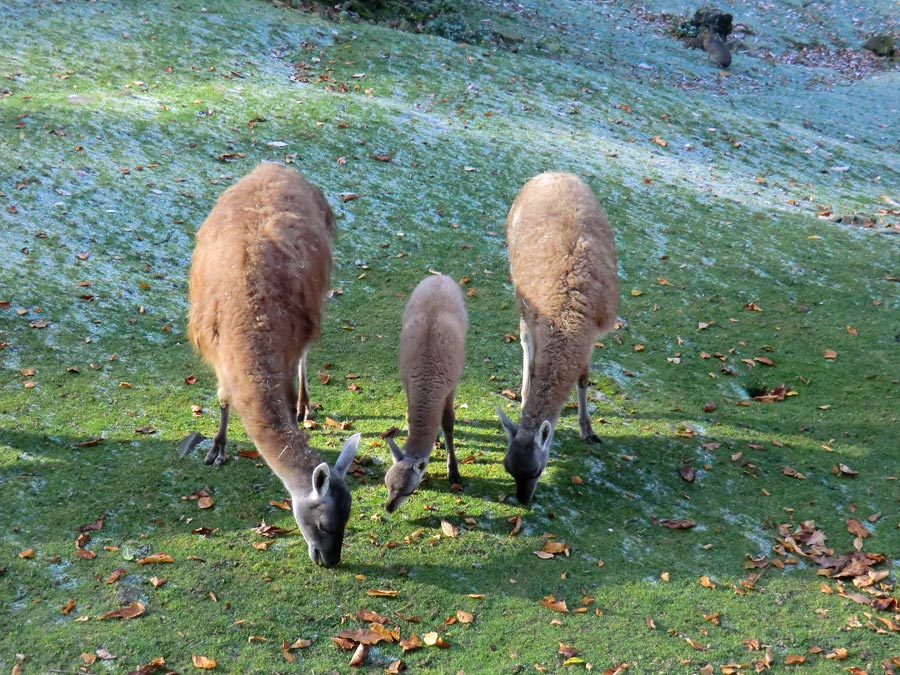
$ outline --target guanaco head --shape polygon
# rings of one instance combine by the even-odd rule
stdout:
[[[548,419],[542,422],[537,433],[516,425],[498,407],[496,409],[503,427],[506,432],[509,443],[504,459],[504,468],[515,479],[517,500],[524,505],[531,503],[538,481],[547,464],[553,437],[553,428]]]
[[[429,462],[429,457],[414,457],[406,455],[394,442],[392,438],[386,438],[394,462],[385,475],[385,484],[388,490],[388,497],[383,508],[389,513],[395,511],[415,490],[421,481]]]
[[[342,542],[351,507],[351,496],[345,482],[345,475],[357,451],[360,433],[350,437],[345,443],[333,468],[323,461],[314,469],[308,491],[299,490],[297,494],[292,494],[294,516],[308,546],[309,557],[316,564],[328,568],[336,566],[340,561]]]

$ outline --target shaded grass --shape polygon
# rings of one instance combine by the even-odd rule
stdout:
[[[848,664],[870,667],[896,652],[894,637],[865,629],[864,607],[822,592],[810,564],[764,569],[748,590],[747,556],[770,555],[776,524],[814,519],[838,552],[852,550],[844,519],[882,513],[867,549],[896,553],[896,404],[899,357],[897,237],[847,228],[814,217],[820,207],[868,211],[880,203],[898,169],[888,146],[877,143],[882,107],[870,119],[835,111],[880,89],[878,80],[843,91],[812,91],[797,105],[789,90],[719,96],[672,88],[620,64],[616,70],[512,54],[362,25],[329,22],[267,5],[185,2],[132,9],[116,3],[17,4],[2,33],[10,46],[0,62],[8,95],[0,99],[0,239],[3,261],[0,271],[0,362],[7,377],[0,382],[1,600],[11,628],[0,640],[0,664],[9,670],[21,652],[26,672],[77,669],[80,654],[103,647],[119,657],[102,670],[127,673],[161,655],[171,669],[187,671],[192,653],[216,658],[221,672],[343,672],[349,659],[328,641],[363,607],[393,616],[404,636],[436,630],[459,609],[475,614],[474,623],[445,626],[450,650],[427,649],[403,656],[414,672],[531,672],[534,666],[565,672],[557,643],[573,644],[597,670],[628,662],[632,672],[683,673],[761,658],[743,643],[756,637],[782,665],[787,654],[807,654],[803,673],[834,673],[834,664],[808,649],[850,649]],[[210,435],[216,425],[215,383],[185,342],[186,276],[194,231],[222,189],[263,159],[291,162],[326,190],[340,222],[333,296],[312,364],[331,373],[330,384],[312,387],[322,412],[363,432],[363,473],[350,479],[355,502],[342,567],[331,572],[312,568],[296,532],[260,552],[251,546],[259,520],[290,529],[292,516],[268,503],[285,495],[268,469],[242,457],[213,472],[195,454],[177,463],[175,443],[194,427]],[[499,393],[519,388],[520,348],[504,338],[517,330],[502,241],[505,212],[523,180],[546,167],[583,172],[611,214],[619,250],[624,324],[596,352],[595,422],[605,441],[594,449],[579,443],[573,409],[565,411],[550,465],[530,511],[512,503],[493,406],[510,404]],[[440,449],[418,494],[392,517],[382,511],[387,450],[377,435],[403,419],[405,401],[394,372],[399,319],[407,294],[431,268],[468,280],[468,366],[456,401],[465,492],[448,491]],[[799,394],[781,403],[740,405],[750,392],[783,384]],[[94,560],[75,557],[75,528],[107,515],[88,545]],[[137,598],[148,612],[130,623],[96,618]],[[550,534],[571,546],[571,556],[542,561],[533,555]],[[323,426],[312,441],[333,462],[344,434]],[[293,666],[281,657],[280,644],[302,636],[314,641]],[[574,609],[591,596],[585,613],[555,614],[538,603],[550,593]],[[176,557],[172,566],[138,566],[134,560],[161,550]],[[370,657],[370,671],[401,655],[397,646],[380,646]],[[209,486],[216,507],[201,512],[190,493]],[[657,524],[668,517],[696,520],[694,529],[675,532]],[[233,422],[231,455],[252,445]],[[774,81],[803,82],[807,74],[785,67]],[[680,50],[667,55],[675,69],[695,67]],[[399,590],[396,599],[369,598],[372,587]],[[442,518],[461,528],[457,538],[440,536]],[[855,479],[831,473],[840,461],[860,472]],[[691,485],[677,475],[685,461],[698,473]],[[851,157],[852,171],[821,173]],[[128,572],[117,584],[103,582],[119,566]],[[636,54],[636,42],[622,38],[622,54]],[[208,537],[189,534],[200,526],[218,529]],[[59,613],[69,598],[78,601],[73,614]]]

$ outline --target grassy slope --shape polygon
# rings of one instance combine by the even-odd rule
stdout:
[[[558,2],[554,18],[534,4],[511,18],[534,43],[518,55],[355,24],[331,24],[264,3],[185,2],[131,8],[115,3],[0,4],[5,49],[0,62],[0,246],[0,343],[0,439],[2,604],[9,628],[0,639],[0,667],[9,670],[20,652],[27,672],[76,671],[80,654],[105,648],[119,658],[93,671],[126,673],[161,655],[172,670],[191,671],[191,653],[216,658],[221,672],[346,672],[348,658],[327,637],[363,623],[341,618],[363,607],[422,618],[419,624],[398,620],[404,636],[436,630],[459,609],[474,613],[474,623],[447,627],[450,650],[425,649],[403,657],[414,672],[532,672],[533,666],[564,671],[557,642],[574,645],[597,671],[626,661],[638,673],[684,673],[761,658],[743,643],[756,637],[783,664],[787,654],[807,654],[803,673],[834,673],[835,664],[807,650],[848,648],[848,664],[870,669],[898,651],[896,637],[852,625],[868,609],[820,591],[814,567],[767,568],[753,592],[737,595],[746,555],[770,554],[774,524],[815,519],[839,553],[852,548],[844,518],[881,513],[866,549],[897,555],[896,466],[898,367],[898,240],[882,231],[850,229],[816,217],[818,211],[876,214],[900,183],[890,120],[896,118],[898,73],[829,86],[830,72],[737,57],[728,78],[616,5],[586,11]],[[195,455],[178,464],[173,446],[189,429],[214,430],[214,382],[184,341],[186,277],[193,232],[222,188],[263,159],[291,161],[327,191],[341,225],[334,298],[314,363],[331,363],[332,383],[313,388],[326,416],[349,420],[364,436],[365,476],[353,478],[354,511],[340,569],[313,570],[296,534],[258,552],[250,529],[262,520],[290,528],[290,514],[267,506],[284,492],[266,469],[240,457],[214,473]],[[501,498],[512,486],[500,463],[503,441],[492,414],[502,388],[518,388],[519,347],[503,339],[516,329],[502,243],[503,218],[514,193],[529,176],[548,167],[584,173],[607,207],[618,237],[625,325],[597,352],[597,418],[606,443],[590,451],[578,441],[573,413],[564,416],[554,458],[529,512]],[[423,489],[392,518],[382,512],[385,449],[377,434],[402,420],[404,400],[395,376],[396,334],[405,295],[430,268],[471,279],[469,366],[457,401],[465,493],[447,491],[439,451]],[[783,48],[783,24],[759,7],[756,47]],[[799,394],[783,403],[739,406],[749,391],[785,383]],[[104,528],[91,536],[94,561],[74,557],[75,528],[106,513]],[[138,598],[147,614],[131,622],[97,621],[96,616]],[[537,602],[550,593],[576,608],[585,594],[596,598],[584,614],[553,614]],[[548,532],[572,546],[572,556],[543,561],[533,556]],[[314,641],[293,666],[281,658],[280,643],[301,636]],[[324,428],[313,439],[332,460],[343,434]],[[373,673],[401,653],[397,646],[381,646],[368,658]],[[133,560],[160,550],[175,556],[175,565],[146,568]],[[654,524],[662,518],[693,518],[696,528],[677,532]],[[211,486],[212,511],[180,498]],[[682,482],[677,470],[688,459],[698,471],[696,483]],[[457,538],[439,537],[442,517],[463,527]],[[369,588],[396,588],[397,599],[368,598]],[[860,472],[852,479],[831,474],[840,461]],[[855,28],[836,21],[835,33],[852,42]],[[777,365],[747,368],[753,356],[767,356]],[[250,446],[235,422],[233,450]],[[102,582],[118,566],[129,573],[116,584]],[[509,538],[512,516],[522,516],[522,534]],[[345,389],[345,374],[360,374],[356,393]],[[878,14],[841,6],[876,25]],[[189,534],[198,525],[219,529],[208,537]],[[806,481],[784,476],[785,465],[804,473]],[[157,590],[148,581],[154,574],[170,580]],[[710,647],[697,652],[684,637]]]

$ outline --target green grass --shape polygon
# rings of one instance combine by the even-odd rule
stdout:
[[[756,57],[754,49],[789,50],[784,26],[809,10],[785,8],[742,17],[757,34],[725,76],[625,6],[571,3],[477,4],[472,12],[522,36],[518,53],[313,15],[262,2],[0,3],[0,399],[0,668],[28,673],[75,672],[100,648],[118,658],[85,666],[90,672],[129,673],[161,656],[172,671],[193,672],[192,653],[217,660],[216,673],[348,673],[350,656],[328,638],[365,624],[355,613],[367,608],[391,617],[405,638],[440,630],[451,647],[402,653],[398,645],[379,644],[364,670],[378,673],[399,657],[416,673],[580,672],[557,652],[562,641],[599,672],[627,663],[631,673],[697,673],[704,666],[753,665],[770,650],[774,672],[835,673],[853,666],[880,673],[882,659],[900,656],[896,631],[873,629],[882,613],[820,588],[838,589],[807,562],[750,570],[747,556],[775,559],[776,525],[814,520],[838,554],[853,550],[845,519],[877,515],[863,550],[886,553],[891,570],[900,547],[897,512],[900,270],[897,142],[890,132],[900,100],[896,66],[859,80]],[[176,443],[195,428],[210,436],[216,425],[215,381],[185,341],[187,274],[194,233],[219,193],[262,159],[291,163],[324,189],[339,219],[335,274],[323,337],[310,356],[315,371],[330,363],[328,385],[312,384],[321,413],[362,432],[362,474],[349,477],[354,502],[341,565],[332,571],[313,568],[297,532],[257,551],[259,522],[290,528],[291,514],[269,505],[285,493],[266,466],[234,454],[252,446],[235,419],[230,461],[218,472],[203,465],[199,451],[178,462]],[[605,443],[592,449],[579,442],[574,409],[564,411],[552,459],[530,510],[513,503],[494,405],[517,411],[500,393],[520,386],[520,347],[504,338],[517,330],[503,237],[505,213],[524,180],[546,168],[582,173],[607,208],[619,248],[623,323],[595,353],[594,422]],[[405,401],[395,370],[399,320],[407,294],[432,269],[465,279],[470,323],[467,370],[457,397],[457,440],[465,491],[449,491],[440,449],[418,494],[390,517],[382,509],[388,451],[377,435],[403,420]],[[891,2],[853,6],[861,32],[888,20]],[[312,441],[333,462],[346,433],[323,425]],[[103,528],[90,533],[91,561],[76,556],[76,527],[103,517]],[[746,403],[751,395],[783,385],[797,393],[781,403]],[[147,607],[136,620],[97,619],[136,599]],[[552,534],[571,554],[544,561],[534,555]],[[857,27],[834,16],[835,44],[855,44]],[[876,227],[865,229],[832,222],[842,214],[874,216]],[[548,594],[586,612],[555,613],[539,603]],[[280,647],[300,637],[313,641],[289,664]],[[138,566],[137,559],[162,551],[174,564]],[[191,494],[207,487],[216,505],[201,511]],[[663,528],[664,519],[693,519],[692,530]],[[817,35],[802,22],[789,36],[811,42]],[[444,622],[460,609],[475,616],[470,624]],[[397,598],[369,597],[368,589],[396,589]],[[442,535],[442,519],[460,527],[457,537]],[[686,462],[697,472],[693,484],[678,475]],[[859,473],[855,478],[832,472],[841,462]],[[824,658],[839,647],[850,653],[844,662]],[[807,656],[803,665],[784,666],[791,653]],[[649,11],[689,12],[653,2]]]

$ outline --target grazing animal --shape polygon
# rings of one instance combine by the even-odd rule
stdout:
[[[707,33],[703,38],[702,45],[707,52],[710,59],[718,66],[722,68],[727,68],[731,65],[732,57],[731,52],[725,44],[722,39],[711,33]]]
[[[543,173],[529,180],[516,197],[507,218],[507,237],[511,273],[520,320],[520,337],[523,353],[522,407],[519,424],[513,423],[498,406],[497,411],[509,442],[503,465],[516,481],[517,499],[523,504],[531,503],[539,478],[547,464],[555,426],[573,384],[577,388],[580,437],[587,442],[598,442],[587,409],[586,391],[589,381],[591,354],[595,337],[612,329],[618,313],[618,279],[614,240],[604,211],[588,186],[576,176],[565,173]]]
[[[311,561],[329,568],[339,563],[344,530],[350,513],[351,497],[344,476],[357,450],[359,434],[347,440],[333,468],[320,459],[297,424],[297,413],[308,410],[309,400],[306,379],[306,351],[318,336],[332,267],[331,241],[334,229],[333,214],[322,193],[293,170],[273,163],[264,163],[223,192],[197,233],[191,268],[188,335],[198,352],[213,368],[217,377],[221,419],[205,463],[219,466],[224,460],[230,409],[233,405],[260,454],[291,494],[294,516],[306,541]]]
[[[463,372],[465,360],[465,340],[468,324],[463,294],[456,282],[448,276],[434,275],[421,281],[411,295],[404,311],[399,350],[399,368],[408,403],[407,411],[408,439],[401,450],[389,436],[387,440],[394,461],[384,477],[389,496],[385,504],[386,511],[393,512],[420,485],[440,428],[443,433],[447,452],[448,477],[451,484],[461,482],[453,444],[454,414],[454,396]]]

